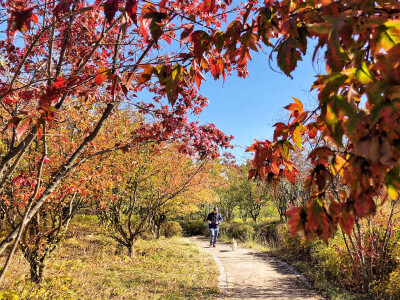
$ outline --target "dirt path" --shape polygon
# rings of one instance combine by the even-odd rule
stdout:
[[[220,285],[222,290],[226,289],[226,295],[223,299],[289,299],[293,300],[298,299],[324,299],[308,288],[307,288],[298,275],[291,271],[282,263],[276,259],[261,252],[256,252],[250,249],[238,247],[237,251],[233,252],[228,243],[218,243],[216,248],[210,248],[208,239],[202,238],[193,238],[191,239],[208,251],[216,260],[220,268]]]

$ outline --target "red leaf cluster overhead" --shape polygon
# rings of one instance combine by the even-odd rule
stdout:
[[[298,99],[284,108],[289,110],[290,121],[276,123],[273,142],[257,142],[249,148],[255,151],[254,162],[255,168],[249,174],[249,178],[259,175],[283,153],[277,146],[293,142],[294,146],[288,148],[290,153],[307,145],[309,169],[305,185],[311,195],[304,207],[295,208],[288,212],[291,234],[300,232],[310,239],[318,236],[327,242],[339,226],[349,235],[356,218],[374,214],[382,193],[396,200],[400,186],[400,154],[398,142],[400,138],[399,122],[400,112],[399,74],[400,70],[400,7],[398,1],[377,1],[373,2],[358,0],[354,1],[298,1],[286,6],[284,1],[269,2],[259,9],[259,14],[255,17],[252,29],[266,46],[272,46],[269,39],[278,38],[274,50],[279,68],[289,77],[307,51],[307,38],[317,39],[313,60],[322,48],[325,54],[326,72],[317,76],[312,88],[318,92],[318,105],[314,111],[306,111]],[[273,180],[280,180],[279,176],[272,176]]]

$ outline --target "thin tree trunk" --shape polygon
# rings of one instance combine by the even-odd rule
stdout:
[[[128,247],[128,254],[130,258],[133,258],[135,256],[135,252],[133,246],[133,242],[129,242],[127,249]]]
[[[362,229],[360,224],[357,218],[355,218],[355,225],[356,223],[358,241],[357,242],[359,250],[360,261],[361,265],[363,279],[364,291],[367,292],[369,287],[368,284],[368,271],[366,265],[364,251],[364,245],[362,237]]]
[[[341,229],[343,239],[345,243],[346,247],[347,250],[351,261],[352,265],[354,265],[354,259],[349,246],[348,243],[347,239],[346,238],[345,234]]]
[[[36,262],[34,262],[33,259],[30,263],[30,278],[31,282],[38,284],[40,284],[39,274]]]
[[[161,233],[161,226],[160,225],[156,225],[156,235],[157,239],[160,239]]]
[[[39,284],[43,282],[46,266],[46,257],[43,257],[40,262],[38,266],[38,274]],[[47,257],[47,254],[46,255]]]
[[[399,202],[399,197],[397,197],[396,201],[393,201],[388,221],[386,227],[385,234],[382,243],[382,247],[379,254],[380,259],[379,266],[376,266],[380,268],[380,277],[382,280],[383,276],[384,262],[387,252],[387,246],[389,242],[392,231],[393,230],[389,229],[391,226],[392,220],[394,213],[394,209],[397,202],[398,200]]]

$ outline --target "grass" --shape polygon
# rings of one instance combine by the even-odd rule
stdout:
[[[334,281],[334,280],[331,276],[327,276],[324,269],[320,266],[317,265],[310,260],[294,253],[289,252],[286,250],[271,250],[269,253],[280,260],[285,262],[289,264],[294,267],[297,271],[305,276],[316,290],[317,290],[322,294],[328,299],[337,300],[353,300],[366,299],[361,295],[357,295],[341,287],[339,283]]]
[[[90,217],[80,217],[75,220],[71,227],[71,234],[55,252],[49,260],[45,280],[41,287],[29,284],[28,269],[24,258],[18,253],[7,275],[7,284],[2,288],[7,292],[1,297],[12,299],[11,297],[41,299],[45,298],[58,299],[103,299],[107,298],[118,299],[208,299],[214,298],[219,294],[218,281],[218,271],[214,261],[205,250],[200,248],[186,239],[178,237],[168,239],[162,238],[158,240],[138,240],[135,246],[136,255],[132,259],[123,254],[116,255],[117,243],[95,230],[99,227]],[[0,262],[5,261],[3,256]]]

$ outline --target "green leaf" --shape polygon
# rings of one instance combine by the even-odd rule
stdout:
[[[398,196],[398,191],[393,185],[389,184],[387,188],[388,188],[388,193],[392,200],[396,200]]]
[[[367,84],[373,81],[373,77],[368,68],[368,67],[364,61],[361,65],[361,67],[357,69],[356,73],[356,77],[359,82],[363,84]]]
[[[385,180],[385,184],[387,187],[389,196],[394,200],[398,200],[397,199],[399,193],[400,185],[400,168],[396,166],[395,166],[387,173],[384,182]]]
[[[313,33],[321,35],[327,34],[330,32],[332,24],[326,23],[317,23],[315,24],[308,24],[307,27],[309,30],[310,31]]]
[[[177,99],[177,92],[178,84],[177,80],[169,80],[166,86],[167,96],[169,102],[173,107]]]
[[[298,44],[297,40],[293,37],[290,37],[281,43],[278,49],[278,53],[277,57],[278,61],[278,64],[280,68],[285,74],[291,78],[293,77],[289,74],[297,67],[297,62],[302,59],[300,52],[297,50],[298,46]]]
[[[321,110],[321,115],[325,117],[325,121],[328,129],[329,130],[329,134],[335,143],[339,146],[343,146],[343,142],[342,142],[344,131],[343,127],[342,126],[343,112],[338,103],[334,101],[330,101],[330,102],[323,106]]]
[[[285,139],[277,141],[275,145],[279,148],[277,149],[281,149],[281,151],[280,152],[283,158],[288,161],[290,157],[290,151],[295,149],[290,141],[289,141]]]
[[[382,48],[386,51],[387,51],[394,46],[399,43],[400,43],[400,20],[388,20],[390,21],[384,23],[384,25],[380,26],[378,29],[380,33],[379,33],[377,41],[374,52],[374,54],[377,54]]]
[[[292,135],[293,139],[293,140],[299,149],[303,149],[302,148],[301,141],[302,143],[301,135],[303,131],[304,127],[301,123],[299,123],[294,130]]]
[[[224,45],[225,38],[225,34],[221,31],[216,31],[213,36],[216,48],[219,54],[222,50]]]
[[[336,96],[331,97],[331,101],[335,101],[334,102],[338,108],[339,107],[342,111],[342,112],[346,114],[346,116],[351,116],[356,112],[354,107],[348,102],[346,100],[343,96],[338,95],[334,95]]]
[[[180,77],[182,76],[180,76],[182,73],[182,67],[178,64],[176,63],[173,68],[171,75],[171,76],[174,81],[179,74],[179,79],[181,79]]]
[[[318,88],[322,88],[319,96],[320,99],[328,99],[329,97],[332,93],[336,93],[339,89],[345,82],[348,78],[348,76],[344,74],[339,72],[335,72],[328,75],[320,75],[318,80],[313,84],[312,89]]]
[[[347,132],[351,137],[355,135],[356,134],[357,126],[361,120],[363,120],[365,117],[365,112],[363,111],[359,111],[359,112],[350,117],[346,123]]]

